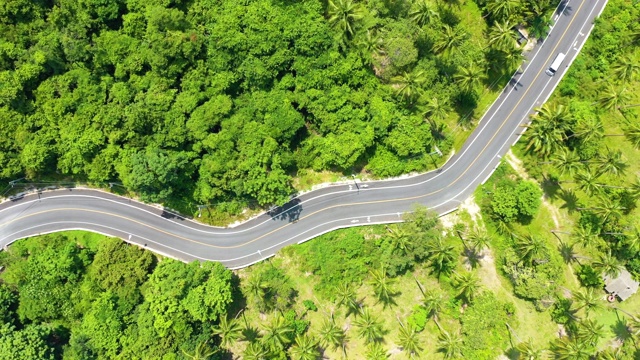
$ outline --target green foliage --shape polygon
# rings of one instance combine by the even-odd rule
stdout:
[[[463,353],[465,358],[476,359],[495,359],[503,350],[507,345],[509,340],[509,335],[508,330],[504,324],[508,322],[512,324],[516,320],[510,317],[514,312],[513,305],[502,301],[496,297],[493,293],[488,292],[484,292],[476,298],[472,305],[467,308],[461,318],[462,326],[462,332],[464,336],[463,345]]]
[[[536,301],[537,308],[542,310],[545,306],[544,303],[554,294],[558,286],[557,279],[562,276],[562,263],[557,255],[551,256],[542,262],[531,264],[523,263],[514,250],[508,248],[503,257],[503,270],[511,281],[514,287],[514,293],[519,297]]]
[[[420,305],[416,305],[413,309],[410,315],[407,320],[408,325],[416,331],[419,332],[423,331],[425,327],[428,320],[429,313],[425,307]]]
[[[601,275],[589,265],[582,265],[577,272],[577,276],[581,284],[586,287],[597,288],[602,288],[604,285]]]
[[[29,325],[21,330],[16,330],[11,324],[0,325],[0,359],[54,359],[54,349],[48,342],[48,338],[51,334],[51,330],[47,326],[33,325]]]
[[[517,182],[509,179],[503,179],[494,189],[491,204],[491,209],[494,215],[506,222],[510,222],[515,220],[526,221],[536,214],[541,203],[542,192],[537,184],[527,181],[521,181]]]
[[[304,308],[310,311],[316,312],[318,309],[314,302],[310,300],[304,300],[303,303]]]

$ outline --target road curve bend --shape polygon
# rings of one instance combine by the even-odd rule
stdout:
[[[230,268],[245,267],[273,255],[284,246],[309,240],[321,234],[340,228],[402,221],[399,215],[409,210],[413,204],[420,203],[442,214],[455,210],[476,188],[488,178],[499,163],[500,159],[519,138],[532,112],[546,101],[582,47],[593,27],[594,20],[604,10],[607,0],[566,0],[561,2],[553,16],[554,25],[548,37],[531,52],[525,62],[483,117],[461,150],[441,168],[421,175],[400,179],[334,185],[301,195],[282,208],[261,215],[234,228],[219,228],[203,225],[172,213],[125,198],[96,190],[68,189],[32,194],[15,201],[7,201],[0,204],[0,246],[4,247],[17,240],[35,235],[65,230],[80,229],[117,237],[155,252],[185,261],[200,260],[218,261]],[[566,59],[554,77],[544,73],[559,52],[566,54]]]

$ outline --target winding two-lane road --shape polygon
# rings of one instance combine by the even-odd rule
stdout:
[[[159,253],[187,261],[194,260],[216,260],[231,268],[244,267],[270,256],[286,245],[305,241],[337,228],[401,221],[400,215],[416,203],[423,204],[442,214],[452,211],[465,199],[491,174],[511,145],[517,141],[531,113],[546,101],[585,42],[596,18],[604,8],[607,0],[569,0],[561,3],[554,15],[555,24],[548,38],[530,54],[521,72],[517,73],[482,119],[459,153],[454,156],[440,169],[421,175],[402,179],[335,185],[301,195],[279,211],[262,215],[234,228],[217,228],[203,225],[129,199],[98,191],[77,189],[53,191],[30,195],[16,201],[6,201],[0,205],[0,246],[5,246],[19,239],[44,233],[74,229],[83,229],[121,238]],[[553,78],[544,73],[558,52],[567,54],[565,62]]]

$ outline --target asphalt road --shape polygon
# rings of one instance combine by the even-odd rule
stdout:
[[[301,195],[283,208],[272,211],[233,228],[217,228],[203,225],[162,210],[125,198],[95,190],[67,189],[28,195],[21,199],[0,203],[0,246],[5,246],[19,239],[40,234],[73,229],[87,230],[121,238],[155,252],[183,260],[216,260],[231,268],[240,268],[269,257],[286,245],[303,242],[322,234],[339,228],[401,221],[401,214],[411,209],[414,204],[420,203],[442,214],[455,210],[496,168],[501,158],[519,138],[532,112],[546,101],[583,45],[593,26],[594,20],[604,8],[607,0],[570,0],[562,2],[553,16],[555,23],[547,39],[530,52],[526,61],[484,116],[461,150],[440,169],[421,175],[399,179],[334,185]],[[555,77],[548,76],[545,71],[559,51],[568,55]]]

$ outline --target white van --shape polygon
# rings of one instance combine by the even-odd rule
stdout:
[[[550,67],[545,71],[547,75],[552,76],[554,76],[556,72],[559,68],[563,61],[565,57],[565,54],[561,53],[559,53],[555,58],[552,63]]]

